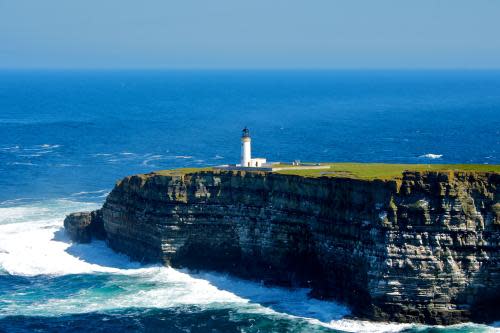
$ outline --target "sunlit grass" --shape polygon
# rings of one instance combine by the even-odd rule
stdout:
[[[279,174],[296,175],[307,177],[339,177],[361,179],[384,179],[382,180],[401,178],[404,171],[439,171],[443,172],[458,171],[467,171],[490,172],[500,173],[500,165],[472,164],[396,164],[374,163],[321,163],[321,165],[328,165],[330,169],[303,169],[274,171]],[[182,168],[176,169],[155,171],[153,174],[169,176],[177,176],[204,171],[213,171],[211,167],[203,168]],[[286,165],[279,165],[280,168]]]
[[[468,164],[396,164],[374,163],[326,163],[322,165],[329,165],[331,169],[316,169],[294,170],[286,170],[278,171],[276,173],[296,175],[311,177],[319,177],[323,176],[330,177],[343,177],[363,179],[392,179],[401,177],[404,171],[470,171],[493,172],[500,173],[500,165]]]

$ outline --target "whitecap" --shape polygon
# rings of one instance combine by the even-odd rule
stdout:
[[[8,165],[14,165],[31,166],[35,166],[38,165],[30,162],[9,162]]]
[[[50,145],[52,144],[43,144],[38,146],[44,149],[53,149],[58,148],[61,146],[57,144]]]
[[[22,202],[33,202],[33,198],[26,197],[28,198],[21,198],[11,199],[3,201],[0,202],[0,206],[9,206],[14,204],[18,204]]]
[[[154,161],[159,160],[162,158],[162,155],[151,155],[151,156],[145,159],[141,164],[145,166],[147,166],[150,162]]]
[[[145,166],[155,166],[152,164],[150,164],[151,162],[165,160],[170,160],[177,157],[170,156],[156,155],[152,155],[148,154],[144,156],[147,157],[141,164]]]
[[[51,150],[44,150],[43,151],[39,151],[35,154],[43,155],[44,154],[49,154],[55,151]]]
[[[16,155],[19,157],[38,157],[42,156],[42,153],[37,153],[35,154],[22,154]]]
[[[99,194],[108,192],[108,190],[106,189],[100,189],[102,190],[90,191],[85,191],[77,192],[70,195],[72,196],[79,196],[91,194]]]
[[[59,167],[81,167],[81,165],[79,164],[70,164],[60,163],[62,164],[57,164],[54,166]]]
[[[440,154],[436,154],[428,153],[429,154],[425,154],[418,157],[420,158],[437,159],[443,158],[441,157],[444,155]]]
[[[20,146],[19,145],[15,145],[15,146],[6,147],[0,148],[0,150],[9,152],[14,151],[16,151],[20,149]]]
[[[174,157],[177,159],[189,159],[193,158],[193,156],[189,156],[179,155]]]

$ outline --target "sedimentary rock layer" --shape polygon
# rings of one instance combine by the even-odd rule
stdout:
[[[356,316],[377,320],[447,324],[465,321],[488,321],[500,319],[500,174],[464,172],[430,173],[406,172],[401,180],[360,180],[344,178],[313,178],[257,172],[204,171],[189,174],[169,175],[150,174],[127,177],[117,184],[100,211],[110,247],[141,261],[159,261],[175,267],[203,268],[228,271],[237,275],[276,284],[312,287],[312,296],[335,299],[349,304]]]
[[[76,242],[83,243],[89,243],[92,238],[101,239],[105,239],[106,235],[103,224],[102,215],[101,210],[90,212],[83,212],[73,213],[67,216],[64,221],[64,226],[66,231],[72,240]]]

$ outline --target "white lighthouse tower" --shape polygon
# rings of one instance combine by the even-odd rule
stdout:
[[[263,167],[267,163],[265,158],[251,158],[251,140],[248,128],[246,127],[242,130],[241,145],[241,156],[240,167],[248,168],[251,167]]]
[[[241,166],[244,167],[251,167],[251,161],[252,163],[251,156],[251,140],[248,128],[246,127],[245,127],[242,132],[241,143]]]

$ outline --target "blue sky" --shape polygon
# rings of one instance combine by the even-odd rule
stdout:
[[[275,68],[331,68],[338,69],[361,68],[500,68],[500,1],[496,0],[290,0],[198,0],[143,0],[0,0],[0,68]]]

